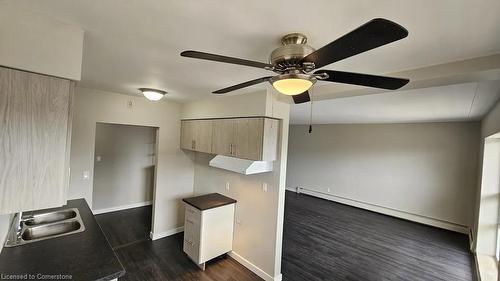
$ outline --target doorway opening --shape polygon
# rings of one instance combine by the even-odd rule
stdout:
[[[476,249],[481,280],[485,281],[492,280],[497,280],[498,276],[498,269],[500,238],[500,145],[500,132],[485,139],[484,143],[480,198],[479,219],[478,227],[477,248]]]
[[[113,248],[148,239],[151,229],[154,194],[157,142],[158,128],[153,127],[103,123],[96,123],[94,165],[94,175],[92,199],[92,209],[98,222]]]

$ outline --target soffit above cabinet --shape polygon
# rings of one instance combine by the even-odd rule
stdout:
[[[81,80],[82,55],[83,49],[84,31],[78,26],[67,24],[45,16],[21,10],[13,11],[9,9],[0,9],[0,65],[11,68],[58,77],[64,78],[77,81]]]

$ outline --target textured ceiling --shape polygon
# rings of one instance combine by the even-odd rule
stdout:
[[[385,123],[453,121],[478,120],[487,113],[500,96],[500,81],[485,81],[478,83],[469,83],[402,91],[389,92],[371,95],[349,97],[317,101],[313,103],[313,123],[317,124],[340,123]],[[294,105],[291,110],[291,124],[309,124],[311,104]]]
[[[398,22],[409,30],[410,36],[403,40],[326,67],[332,69],[379,74],[487,55],[500,52],[500,0],[452,0],[390,1],[386,0],[342,1],[323,0],[311,1],[211,1],[187,0],[183,1],[119,0],[81,0],[77,1],[61,0],[32,1],[28,0],[0,0],[1,9],[26,9],[81,26],[86,31],[84,44],[82,85],[128,94],[137,94],[138,87],[156,87],[170,91],[169,99],[181,101],[201,99],[209,95],[211,91],[262,76],[267,75],[267,71],[244,67],[182,58],[178,55],[182,50],[191,49],[222,54],[266,62],[269,54],[278,45],[281,36],[290,32],[301,32],[309,35],[309,42],[313,47],[318,48],[333,40],[373,18],[382,17]],[[241,93],[264,89],[266,85],[259,85],[240,91]],[[331,89],[335,90],[336,85],[330,85]],[[369,97],[360,100],[377,98]]]

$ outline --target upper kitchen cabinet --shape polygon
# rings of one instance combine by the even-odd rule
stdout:
[[[232,155],[238,158],[256,160],[261,160],[265,158],[263,152],[266,148],[264,145],[264,127],[265,123],[271,124],[276,120],[268,119],[260,118],[241,118],[239,119],[235,119],[235,125],[234,140],[232,146]]]
[[[235,135],[236,123],[234,119],[220,119],[218,120],[214,120],[214,124],[212,146],[212,150],[213,154],[216,154],[230,156],[235,156],[233,153],[233,145],[235,141]]]
[[[212,142],[213,124],[212,120],[181,120],[181,148],[184,149],[208,153],[212,153]]]
[[[66,203],[66,196],[69,183],[69,154],[70,146],[72,98],[74,82],[69,80],[36,74],[0,67],[0,195],[0,214],[9,213],[60,206]]]
[[[260,161],[275,161],[277,156],[279,120],[265,117],[250,117],[246,118],[232,118],[214,119],[182,120],[181,139],[181,148],[197,151],[245,159]],[[206,144],[211,143],[211,151],[202,150],[202,146],[193,145],[193,140],[197,143],[202,141],[203,139]],[[208,133],[208,126],[203,124],[209,121],[212,127],[212,134]]]

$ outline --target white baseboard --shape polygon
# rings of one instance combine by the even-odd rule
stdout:
[[[165,231],[157,233],[150,232],[150,236],[151,240],[155,240],[159,239],[176,234],[184,231],[184,226],[180,226],[182,227],[179,227]]]
[[[328,200],[340,203],[375,212],[399,218],[428,225],[453,231],[470,235],[469,227],[445,221],[423,216],[406,212],[384,207],[343,197],[333,195],[318,191],[308,189],[300,188],[291,188],[287,187],[286,189],[295,192],[297,192]]]
[[[265,272],[261,269],[240,255],[233,251],[232,251],[227,254],[230,256],[238,262],[247,268],[266,281],[281,281],[282,279],[282,275],[280,274],[274,277],[273,277]]]
[[[142,202],[125,205],[118,206],[114,207],[100,209],[92,210],[92,213],[95,215],[105,213],[118,211],[128,209],[146,206],[148,205],[152,205],[152,201],[145,201],[147,202]]]

